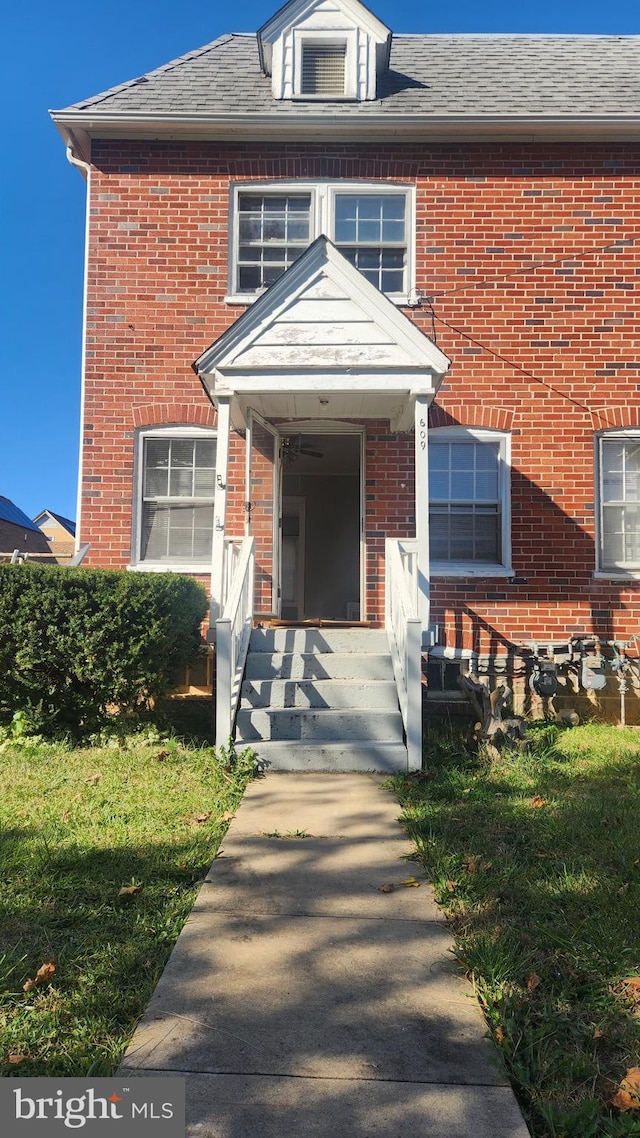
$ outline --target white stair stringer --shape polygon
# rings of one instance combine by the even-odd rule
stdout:
[[[365,629],[273,628],[252,631],[235,731],[237,744],[250,746],[268,769],[278,770],[406,772],[407,753],[389,649],[385,632]]]

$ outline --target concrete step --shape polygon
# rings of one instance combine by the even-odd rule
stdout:
[[[366,772],[371,771],[387,773],[408,771],[407,749],[402,742],[362,742],[352,743],[340,742],[311,745],[293,741],[262,741],[250,744],[260,762],[270,770],[281,771]]]
[[[236,739],[240,742],[252,743],[259,740],[297,740],[308,743],[341,742],[348,746],[351,741],[384,742],[401,742],[403,737],[402,719],[399,711],[366,709],[354,710],[335,710],[304,708],[249,710],[242,708],[238,712],[236,726]]]
[[[299,707],[345,709],[374,708],[378,710],[396,710],[398,705],[396,685],[392,680],[355,681],[318,679],[320,680],[282,680],[257,679],[245,681],[242,687],[241,698],[241,709],[268,708],[278,709]]]
[[[245,675],[248,680],[270,679],[277,680],[343,680],[372,681],[393,680],[393,670],[390,655],[381,653],[305,653],[256,651],[252,649],[248,653]]]
[[[307,653],[323,654],[330,653],[388,653],[389,649],[386,633],[382,630],[351,628],[258,628],[252,630],[250,642],[250,652]]]

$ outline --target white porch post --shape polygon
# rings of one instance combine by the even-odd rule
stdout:
[[[230,397],[218,397],[216,472],[216,479],[214,505],[214,522],[212,546],[210,620],[210,627],[213,631],[216,621],[222,614],[222,604],[224,569],[226,506],[228,467],[230,424]]]
[[[428,411],[430,399],[426,394],[417,394],[415,400],[415,490],[417,562],[418,611],[421,621],[423,646],[427,646],[430,621],[430,580],[429,557],[429,497],[428,474]]]

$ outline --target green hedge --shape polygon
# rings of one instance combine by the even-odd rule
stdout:
[[[33,726],[46,735],[68,732],[78,736],[98,729],[115,706],[123,712],[137,711],[164,695],[175,682],[178,671],[193,659],[201,643],[200,626],[208,605],[203,587],[188,577],[172,574],[137,574],[115,571],[26,564],[0,566],[0,722],[7,722],[16,710],[26,711]]]

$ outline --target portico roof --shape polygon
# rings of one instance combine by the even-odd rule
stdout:
[[[385,418],[395,430],[407,429],[413,423],[413,404],[417,393],[434,396],[450,361],[408,317],[354,268],[326,236],[320,236],[303,255],[192,364],[214,403],[222,397],[231,398],[233,423],[241,426],[250,405],[268,418]]]

